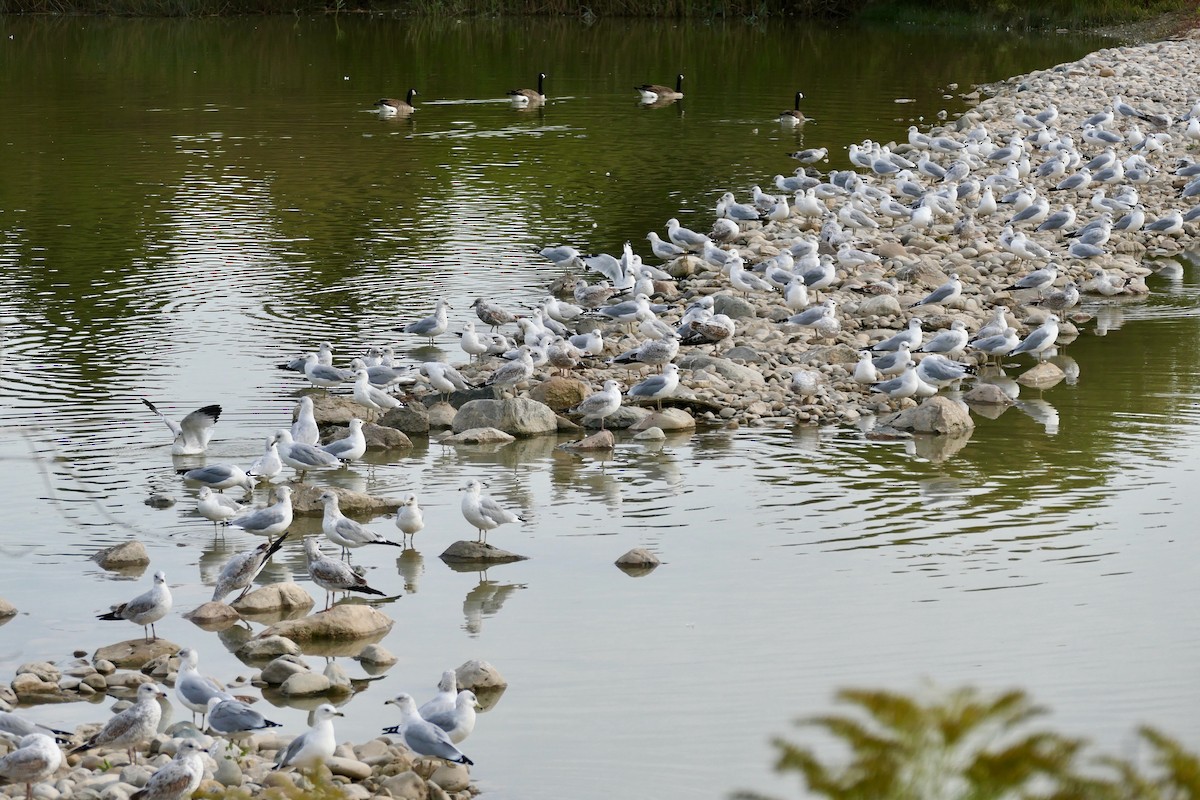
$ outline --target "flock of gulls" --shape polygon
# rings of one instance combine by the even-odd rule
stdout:
[[[648,265],[627,243],[621,255],[589,255],[567,245],[544,248],[540,254],[566,271],[582,269],[597,280],[574,279],[567,298],[550,293],[536,308],[514,311],[480,296],[471,307],[477,319],[452,325],[446,299],[401,332],[429,343],[452,332],[470,363],[462,372],[447,362],[402,363],[390,347],[368,347],[346,367],[336,366],[329,343],[284,365],[320,391],[350,390],[356,403],[383,414],[402,405],[418,382],[440,396],[490,386],[496,398],[516,394],[548,372],[568,373],[586,363],[591,373],[645,364],[649,372],[625,392],[613,376],[568,412],[600,425],[627,401],[661,404],[676,393],[682,377],[677,360],[681,347],[720,346],[734,338],[739,323],[717,310],[713,294],[692,293],[687,303],[676,301],[685,280],[672,265],[691,263],[781,325],[808,330],[813,340],[837,340],[845,322],[838,309],[868,294],[907,297],[895,333],[862,345],[852,379],[864,389],[894,398],[928,397],[967,378],[980,363],[1023,355],[1041,360],[1054,351],[1063,321],[1088,293],[1111,295],[1130,292],[1131,278],[1104,269],[1115,242],[1143,237],[1186,237],[1200,213],[1200,162],[1179,153],[1200,144],[1200,101],[1181,108],[1141,107],[1115,94],[1072,120],[1051,102],[928,135],[912,127],[902,148],[866,141],[847,148],[855,170],[819,171],[813,166],[828,156],[824,147],[792,154],[805,163],[790,176],[775,176],[776,195],[757,188],[744,202],[728,192],[720,199],[712,226],[700,232],[668,219],[664,233],[649,232],[650,252],[663,266]],[[216,463],[185,471],[183,479],[198,488],[196,510],[205,518],[266,539],[229,560],[216,579],[213,601],[247,590],[288,536],[293,517],[291,488],[275,485],[270,505],[247,509],[224,490],[249,489],[290,469],[298,479],[352,465],[367,451],[362,419],[353,419],[341,439],[322,445],[311,397],[300,398],[293,423],[266,436],[263,455],[249,467]],[[1004,253],[1004,264],[1025,267],[986,296],[953,269],[939,286],[916,287],[895,279],[895,265],[872,247],[883,232],[953,241]],[[326,609],[336,593],[382,594],[348,563],[350,550],[372,544],[399,546],[425,526],[416,495],[405,496],[394,519],[399,543],[341,514],[335,490],[322,491],[322,534],[341,551],[342,559],[325,554],[315,536],[303,543],[311,580],[326,591]],[[389,729],[417,754],[471,765],[458,746],[474,728],[476,701],[471,691],[457,692],[454,672],[446,672],[437,697],[418,708],[408,693],[393,698],[402,721]],[[234,739],[277,725],[197,671],[197,652],[182,649],[175,698],[218,735]],[[31,785],[54,775],[63,761],[58,732],[0,711],[0,736],[17,744],[0,762],[0,777]],[[71,752],[102,746],[136,749],[156,734],[164,690],[146,683],[133,703]],[[203,776],[203,754],[193,740],[183,739],[135,800],[190,797]],[[309,767],[331,758],[335,747],[333,720],[342,713],[328,703],[315,709],[312,726],[279,752],[276,767]],[[170,428],[172,455],[205,454],[222,408],[209,404],[176,421],[143,401]],[[150,589],[99,617],[141,625],[147,639],[173,606],[165,575],[157,570]],[[492,529],[521,519],[484,493],[480,480],[463,484],[461,513],[482,541]],[[956,317],[927,338],[920,313],[945,318],[969,294],[990,304],[987,322]],[[648,104],[682,97],[682,73],[674,86],[639,85],[639,97]],[[794,371],[789,388],[799,395],[812,394],[826,377],[819,369]],[[1151,186],[1168,186],[1175,205],[1152,213],[1139,194]],[[1046,313],[1022,336],[1009,317],[1036,304]],[[412,114],[415,89],[403,100],[383,99],[377,105],[384,116]],[[544,104],[544,72],[533,90],[510,91],[514,105]],[[783,125],[804,124],[798,92],[794,108],[779,116]],[[771,254],[744,245],[752,239],[772,243]]]

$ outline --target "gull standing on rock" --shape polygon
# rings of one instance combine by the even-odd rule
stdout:
[[[458,749],[443,729],[423,719],[418,712],[412,697],[404,692],[384,703],[396,705],[399,709],[401,716],[401,724],[384,730],[399,736],[406,746],[417,755],[436,758],[455,763],[470,765],[474,763]]]
[[[0,777],[13,782],[26,784],[26,800],[33,800],[33,784],[43,781],[53,776],[62,764],[62,752],[57,743],[50,736],[40,733],[30,733],[20,739],[17,749],[0,759]]]
[[[425,375],[431,387],[441,395],[448,397],[455,391],[464,392],[474,388],[453,366],[442,362],[424,362],[420,368],[420,372]]]
[[[306,472],[312,470],[335,469],[342,466],[342,462],[335,456],[317,446],[300,443],[293,441],[290,431],[285,429],[279,429],[276,433],[275,438],[281,460],[296,471],[301,481]]]
[[[923,338],[921,328],[922,322],[920,318],[914,317],[909,320],[907,327],[899,333],[877,343],[868,349],[875,352],[892,352],[897,351],[902,343],[907,343],[911,347],[918,347],[921,343]]]
[[[464,492],[461,504],[461,510],[464,517],[479,533],[479,541],[486,543],[486,533],[503,524],[525,520],[520,516],[501,507],[489,496],[480,493],[485,484],[473,479],[459,490]]]
[[[935,304],[946,304],[956,299],[961,295],[963,286],[956,272],[951,272],[948,280],[916,303],[912,307]]]
[[[130,800],[185,800],[191,797],[203,779],[205,770],[203,755],[205,751],[201,743],[193,739],[184,739],[179,742],[174,758],[151,775],[144,787],[130,795]]]
[[[685,249],[671,242],[662,240],[657,233],[652,231],[647,236],[651,246],[651,249],[654,255],[664,261],[670,261],[683,255],[687,252]]]
[[[835,314],[837,301],[830,298],[818,305],[807,309],[786,319],[786,323],[800,326],[809,327],[816,325],[820,321]]]
[[[355,380],[353,392],[354,401],[376,411],[383,413],[403,405],[402,401],[387,392],[370,385],[369,375],[366,369],[359,369],[355,374]]]
[[[936,388],[947,386],[962,379],[975,370],[972,366],[957,362],[938,354],[931,354],[920,361],[916,368],[917,377],[922,381]]]
[[[679,367],[672,363],[667,363],[661,374],[650,376],[632,386],[627,393],[630,398],[650,400],[656,401],[658,410],[662,411],[662,400],[673,395],[679,385]]]
[[[214,427],[222,411],[221,406],[216,404],[205,406],[190,413],[177,422],[165,416],[149,401],[143,398],[141,401],[165,423],[174,436],[171,451],[173,455],[192,455],[204,453],[212,436]]]
[[[947,330],[943,330],[930,339],[931,340],[920,347],[916,351],[921,352],[953,356],[961,353],[965,348],[968,339],[965,324],[962,320],[957,319],[951,322],[951,327]]]
[[[991,357],[1001,358],[1017,347],[1020,341],[1015,328],[1008,327],[1003,334],[994,335],[983,339],[978,339],[972,343],[973,347]]]
[[[1009,355],[1017,355],[1023,353],[1033,354],[1039,361],[1043,360],[1042,356],[1048,350],[1053,347],[1057,340],[1059,333],[1059,319],[1056,315],[1050,314],[1043,324],[1032,332],[1011,351]]]
[[[437,685],[439,690],[434,697],[420,706],[418,711],[421,717],[427,720],[434,715],[451,713],[454,709],[458,693],[456,670],[445,670],[442,674]]]
[[[226,523],[242,510],[243,506],[225,495],[213,492],[209,486],[201,486],[197,494],[197,503],[196,510],[202,516],[216,524]]]
[[[502,390],[506,388],[512,388],[515,396],[515,387],[531,378],[533,374],[533,362],[530,349],[527,345],[522,345],[518,350],[517,360],[506,363],[493,372],[483,385],[493,387],[496,399],[500,399]]]
[[[315,419],[314,404],[312,398],[304,395],[299,401],[296,410],[296,420],[290,428],[294,441],[314,445],[319,441],[319,428]]]
[[[879,374],[872,360],[872,354],[868,351],[861,351],[858,363],[856,364],[853,376],[856,382],[863,384],[871,384],[876,383],[879,379]]]
[[[667,229],[668,237],[672,243],[685,250],[692,251],[702,250],[706,242],[710,242],[708,237],[686,228],[682,228],[677,218],[672,218],[667,221]]]
[[[604,430],[605,419],[621,408],[621,400],[620,385],[618,381],[609,379],[605,381],[602,389],[591,394],[573,408],[569,409],[569,413],[578,413],[585,419],[591,418],[600,420],[600,430]]]
[[[659,338],[645,341],[636,347],[613,358],[611,363],[641,363],[662,368],[674,359],[678,352],[679,346],[679,336],[672,328],[660,333]]]
[[[230,593],[238,589],[243,590],[233,602],[236,602],[249,592],[254,580],[277,550],[281,547],[287,535],[286,530],[283,535],[273,541],[264,542],[253,548],[230,558],[223,567],[218,577],[213,594],[212,601],[217,602],[222,601]]]
[[[395,520],[396,527],[402,532],[402,538],[411,537],[424,528],[423,514],[415,494],[407,494],[401,501],[397,510]]]
[[[332,719],[344,715],[329,703],[322,703],[313,712],[313,722],[310,729],[296,737],[287,747],[280,750],[275,761],[275,770],[293,766],[303,770],[311,770],[332,758],[337,744]]]
[[[254,511],[230,521],[229,526],[243,529],[248,533],[267,536],[269,540],[278,534],[286,532],[293,520],[293,512],[290,486],[280,486],[275,489],[276,502],[272,505]]]
[[[349,422],[349,432],[347,436],[332,441],[322,446],[322,449],[334,456],[343,462],[356,461],[364,456],[367,448],[367,444],[363,429],[364,421],[353,417]]]
[[[180,703],[192,711],[194,721],[195,715],[200,714],[200,728],[202,731],[211,698],[226,699],[234,699],[216,681],[200,674],[197,669],[198,655],[193,648],[183,648],[178,654],[180,664],[175,683],[175,694]]]
[[[871,391],[883,393],[894,399],[910,397],[917,393],[920,387],[920,380],[914,368],[911,364],[906,366],[902,374],[898,377],[875,384],[871,387]]]
[[[1009,326],[1007,319],[1007,309],[1003,306],[997,306],[994,310],[992,319],[979,329],[971,339],[972,342],[987,338],[992,336],[1003,335]]]
[[[1053,285],[1058,276],[1056,264],[1050,263],[1045,267],[1032,271],[1015,282],[1005,287],[1004,290],[1032,289],[1041,292]]]
[[[325,505],[322,521],[322,530],[331,541],[341,547],[343,557],[348,557],[350,548],[356,548],[371,544],[383,544],[400,547],[404,545],[389,540],[378,533],[345,516],[340,512],[337,493],[326,489],[317,498]]]
[[[474,361],[488,352],[489,346],[479,336],[476,330],[474,322],[469,321],[464,323],[463,330],[460,335],[460,347],[469,356],[471,361]]]
[[[443,299],[439,299],[437,303],[433,314],[418,321],[407,324],[399,329],[402,332],[426,337],[432,346],[435,337],[445,333],[448,328],[448,310],[452,307]]]
[[[154,623],[166,616],[171,609],[173,601],[171,593],[166,583],[165,572],[158,571],[154,574],[152,588],[124,604],[114,606],[110,612],[96,617],[101,620],[127,620],[143,627],[145,641],[157,641]]]
[[[328,557],[322,553],[316,541],[312,538],[307,538],[304,543],[306,559],[309,573],[314,583],[326,591],[326,611],[331,607],[331,595],[338,592],[345,593],[354,591],[372,595],[385,596],[383,592],[369,586],[363,577],[346,564]]]
[[[259,730],[275,727],[281,727],[280,723],[268,720],[244,702],[236,699],[223,699],[217,695],[209,699],[208,712],[208,730],[219,735],[232,740],[246,737]]]
[[[422,718],[441,729],[445,732],[453,744],[457,745],[466,739],[473,731],[476,721],[476,709],[478,702],[476,695],[469,690],[464,690],[458,693],[450,709],[446,711],[419,714]],[[388,733],[397,733],[399,726],[395,728],[384,729]]]
[[[114,716],[94,735],[69,753],[76,753],[103,746],[126,747],[131,764],[136,764],[135,747],[155,736],[162,712],[158,699],[167,697],[166,693],[155,683],[144,683],[138,687],[134,704]]]
[[[883,355],[873,359],[872,364],[881,376],[899,375],[907,366],[911,365],[913,361],[910,350],[912,346],[909,341],[903,341],[895,352],[888,352]]]

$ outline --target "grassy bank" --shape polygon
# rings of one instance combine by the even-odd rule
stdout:
[[[1169,18],[1169,31],[1197,26],[1200,0],[966,0],[709,0],[0,0],[0,14],[89,14],[178,17],[291,14],[363,13],[393,16],[493,16],[540,15],[590,18],[623,17],[766,20],[771,19],[850,19],[885,24],[1033,29],[1062,27],[1076,29],[1141,22],[1153,18]]]

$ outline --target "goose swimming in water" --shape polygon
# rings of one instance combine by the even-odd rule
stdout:
[[[787,110],[781,113],[779,117],[780,124],[787,126],[796,126],[805,122],[806,118],[803,113],[799,110],[799,104],[804,95],[799,91],[795,93],[793,109]]]
[[[537,90],[525,89],[513,89],[508,91],[507,94],[514,106],[521,106],[540,105],[545,103],[546,98],[543,89],[543,81],[547,77],[545,73],[538,73]]]
[[[377,101],[374,105],[377,107],[380,117],[387,118],[410,114],[416,110],[412,103],[414,98],[417,94],[416,88],[410,88],[407,93],[406,100],[401,100],[393,98],[383,98]]]
[[[676,84],[673,91],[670,87],[656,84],[644,84],[634,87],[640,96],[640,102],[648,104],[663,100],[675,100],[683,97],[682,86],[684,76],[681,72],[676,78]]]

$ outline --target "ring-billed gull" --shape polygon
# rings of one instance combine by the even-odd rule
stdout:
[[[672,396],[679,386],[679,367],[672,363],[667,363],[660,375],[652,375],[630,387],[627,393],[628,397],[655,401],[659,410],[662,410],[662,399]]]
[[[1004,287],[1005,290],[1011,290],[1032,289],[1040,292],[1053,285],[1058,276],[1056,264],[1050,263],[1046,267],[1034,270],[1008,286]]]
[[[211,698],[233,699],[216,681],[199,673],[197,669],[198,663],[198,654],[194,648],[184,648],[177,653],[180,663],[174,688],[176,696],[180,703],[193,712],[193,722],[196,715],[200,715],[201,731]]]
[[[667,230],[669,241],[686,250],[693,251],[703,249],[705,244],[710,242],[708,237],[686,228],[682,228],[677,218],[672,218],[667,221]]]
[[[967,344],[968,337],[965,324],[962,320],[954,319],[950,328],[939,332],[923,345],[915,350],[919,352],[932,353],[952,356],[961,353]]]
[[[538,251],[541,256],[551,261],[557,266],[561,268],[569,268],[576,265],[582,266],[582,255],[576,248],[565,245],[545,247]]]
[[[513,388],[515,396],[515,387],[533,376],[533,362],[530,349],[527,345],[522,345],[518,350],[517,360],[506,363],[492,373],[483,385],[493,387],[496,399],[500,399],[502,390],[506,388]]]
[[[471,384],[451,365],[443,362],[424,362],[420,368],[420,372],[425,375],[431,387],[440,394],[448,397],[456,391],[465,392],[475,387]]]
[[[36,733],[44,734],[53,738],[69,737],[73,734],[69,732],[55,729],[39,724],[12,712],[0,710],[0,737],[9,741],[19,746],[19,741],[26,736]]]
[[[357,418],[352,418],[349,423],[347,436],[332,441],[322,446],[322,449],[344,462],[355,461],[362,458],[365,454],[367,448],[367,444],[363,429],[364,421]]]
[[[229,739],[244,738],[259,730],[275,727],[281,727],[280,723],[268,720],[244,702],[236,699],[225,699],[215,696],[209,699],[208,712],[208,730]]]
[[[17,749],[0,759],[0,777],[13,782],[26,784],[26,800],[33,800],[33,785],[49,778],[55,774],[62,763],[62,751],[51,736],[36,732],[23,736],[20,740]]]
[[[431,715],[450,713],[454,708],[458,692],[456,670],[444,670],[437,685],[439,690],[434,697],[420,706],[418,711],[422,718],[429,719]]]
[[[242,487],[248,491],[252,490],[254,486],[254,480],[250,477],[239,467],[231,465],[214,464],[181,472],[184,480],[203,485],[219,491],[236,486]]]
[[[926,383],[937,388],[947,386],[959,380],[974,372],[974,367],[954,361],[942,355],[936,354],[931,354],[922,359],[916,369],[917,376]]]
[[[356,371],[353,392],[353,399],[358,403],[376,411],[383,412],[402,406],[402,401],[390,394],[371,385],[367,369],[360,369]]]
[[[652,231],[647,234],[647,239],[649,240],[652,252],[655,256],[664,261],[671,261],[686,253],[684,249],[671,242],[662,240],[658,234]]]
[[[280,769],[293,766],[302,769],[312,769],[324,763],[333,756],[337,744],[332,721],[334,717],[345,716],[331,704],[325,703],[318,706],[313,713],[313,723],[309,730],[296,737],[287,747],[280,750],[276,758],[274,769]]]
[[[1068,281],[1061,290],[1056,290],[1045,295],[1036,303],[1043,307],[1058,312],[1064,311],[1078,305],[1081,299],[1078,285],[1073,281]]]
[[[446,300],[439,299],[436,304],[434,314],[403,326],[399,331],[425,337],[426,337],[431,345],[435,337],[445,333],[448,327],[448,311],[452,308]]]
[[[280,537],[272,541],[264,542],[251,549],[230,558],[219,573],[212,597],[212,601],[221,601],[230,593],[239,589],[243,590],[234,601],[235,602],[249,592],[254,580],[277,550],[281,547],[287,536],[285,530]]]
[[[874,352],[894,352],[900,349],[901,344],[905,343],[914,348],[920,345],[923,339],[921,328],[922,322],[920,318],[914,317],[909,320],[907,327],[900,332],[871,346],[869,349]]]
[[[871,387],[871,391],[884,393],[893,398],[899,398],[912,397],[919,390],[920,379],[917,375],[914,367],[910,364],[904,370],[900,376],[876,384]]]
[[[451,762],[469,765],[475,763],[458,749],[444,730],[422,718],[418,712],[413,698],[404,692],[384,703],[396,705],[401,713],[401,723],[386,730],[397,734],[407,747],[418,755],[437,758]]]
[[[354,377],[350,371],[320,364],[316,353],[310,353],[305,356],[304,375],[314,387],[327,389],[338,386]]]
[[[341,547],[343,556],[349,556],[349,548],[356,548],[371,544],[379,544],[403,547],[402,543],[397,543],[387,539],[377,532],[343,515],[339,509],[338,494],[327,489],[318,495],[318,499],[324,506],[322,521],[322,530],[331,541]]]
[[[409,115],[416,110],[413,104],[413,100],[418,93],[415,88],[408,88],[405,101],[395,98],[384,98],[377,100],[374,104],[380,117],[387,118]]]
[[[661,368],[673,360],[679,349],[679,336],[672,328],[661,332],[659,338],[644,341],[636,347],[613,358],[611,363],[641,363]]]
[[[276,502],[272,505],[254,511],[230,521],[229,526],[241,528],[249,533],[266,536],[270,539],[286,531],[293,521],[293,511],[290,486],[280,486],[275,489]]]
[[[1054,346],[1059,334],[1059,318],[1051,313],[1040,327],[1033,331],[1011,351],[1010,355],[1017,355],[1023,353],[1029,353],[1041,361],[1044,353]]]
[[[167,417],[149,401],[143,398],[142,402],[163,421],[173,434],[172,455],[191,455],[204,453],[212,436],[214,427],[222,411],[221,406],[216,404],[208,405],[191,412],[177,422]]]
[[[874,358],[872,364],[881,376],[899,375],[906,367],[912,363],[912,357],[910,351],[912,346],[909,341],[903,341],[895,352],[889,352]]]
[[[588,284],[584,279],[577,279],[573,289],[573,296],[577,303],[586,308],[593,309],[602,305],[617,292],[611,285],[604,281],[594,284]]]
[[[604,430],[605,419],[620,409],[622,400],[619,381],[610,379],[605,381],[601,390],[594,392],[588,396],[576,406],[568,410],[569,413],[577,413],[585,419],[597,419],[600,423],[601,430]]]
[[[479,541],[486,541],[486,533],[502,524],[518,521],[524,521],[522,517],[500,506],[489,496],[481,493],[484,485],[477,480],[472,479],[461,489],[464,493],[461,503],[461,510],[464,517],[479,533]]]
[[[175,757],[152,774],[143,788],[130,795],[130,800],[184,800],[191,797],[204,777],[205,769],[203,757],[205,751],[203,746],[199,741],[192,739],[184,739],[179,742]]]
[[[305,395],[299,401],[295,410],[296,418],[290,429],[294,441],[314,445],[319,441],[320,433],[318,425],[315,419],[314,403],[311,397]]]
[[[135,747],[150,739],[156,734],[162,711],[158,699],[167,697],[166,692],[155,683],[143,683],[138,688],[134,704],[112,717],[100,730],[79,746],[69,752],[74,753],[102,746],[126,747],[131,764],[136,764]]]
[[[314,539],[307,538],[304,545],[309,575],[315,583],[326,591],[326,610],[330,609],[332,593],[346,593],[353,591],[385,597],[385,593],[369,586],[363,577],[346,564],[325,556]]]
[[[679,73],[676,77],[675,89],[668,86],[647,83],[636,86],[635,91],[639,92],[640,100],[643,104],[651,104],[661,100],[676,100],[683,97],[682,88],[683,74]]]
[[[914,303],[912,307],[935,304],[943,304],[951,302],[961,295],[963,286],[957,273],[951,272],[947,281],[932,291],[919,301]]]
[[[829,298],[819,304],[786,318],[785,323],[806,327],[814,326],[820,321],[836,313],[837,300]]]
[[[1016,328],[1008,327],[1003,334],[994,335],[983,339],[978,339],[971,343],[972,347],[989,356],[999,358],[1011,352],[1019,343]]]
[[[1006,315],[1008,310],[1003,306],[997,306],[993,312],[993,317],[979,329],[973,337],[971,337],[971,341],[979,340],[998,335],[1003,335],[1006,330],[1009,326]]]
[[[165,573],[160,570],[154,574],[152,588],[127,602],[113,607],[110,612],[96,616],[101,620],[127,620],[143,627],[145,641],[157,641],[154,623],[166,616],[171,609],[173,601],[171,593],[166,583]]]
[[[424,527],[423,515],[416,495],[410,493],[403,497],[397,509],[395,521],[396,526],[402,533],[402,538],[413,536]]]
[[[533,90],[525,88],[508,90],[506,93],[509,97],[512,104],[519,107],[539,106],[545,103],[546,99],[544,92],[544,81],[547,76],[545,72],[539,72],[537,79],[537,89]]]
[[[252,463],[247,471],[247,475],[268,481],[282,472],[283,465],[277,450],[277,445],[272,435],[267,437],[263,455],[262,455]]]
[[[862,351],[854,371],[853,376],[856,382],[864,384],[871,384],[879,381],[879,374],[872,360],[872,354],[868,351]]]
[[[243,506],[225,495],[220,493],[213,492],[209,486],[201,486],[197,494],[197,503],[196,510],[202,516],[216,524],[225,523],[242,511]]]
[[[276,433],[275,438],[281,460],[296,471],[301,480],[309,470],[335,469],[342,466],[342,462],[335,456],[319,447],[294,441],[289,430],[279,429]]]
[[[462,332],[459,334],[460,338],[460,347],[469,356],[471,361],[474,361],[487,353],[489,349],[488,344],[481,338],[476,330],[474,322],[469,321],[464,323]]]

